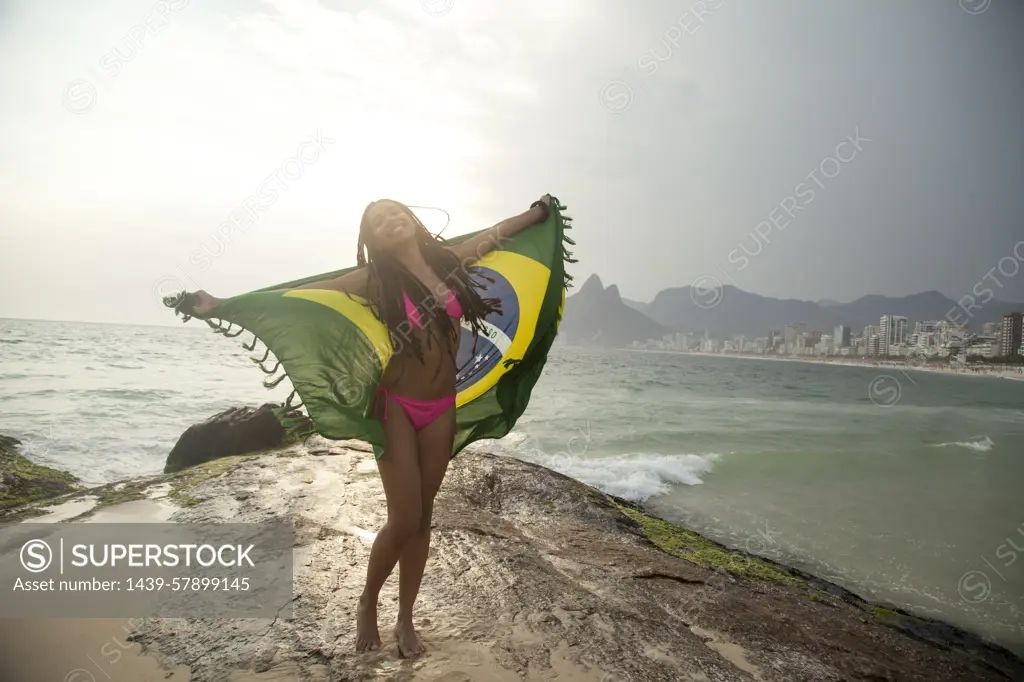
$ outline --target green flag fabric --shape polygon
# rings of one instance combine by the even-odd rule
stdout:
[[[379,458],[384,444],[382,425],[372,414],[375,390],[393,351],[386,326],[377,320],[364,299],[334,290],[298,289],[294,287],[343,275],[355,267],[277,285],[230,298],[215,309],[207,323],[216,331],[232,338],[247,330],[256,337],[245,349],[254,351],[257,339],[267,347],[262,357],[252,358],[266,374],[276,375],[263,383],[270,389],[288,377],[295,391],[277,414],[288,430],[303,423],[328,439],[358,439],[371,443]],[[463,325],[456,365],[456,409],[457,429],[452,456],[476,439],[504,437],[524,412],[558,330],[570,277],[564,265],[574,262],[567,246],[575,244],[565,233],[572,219],[562,214],[566,207],[553,198],[547,220],[514,236],[470,266],[484,298],[495,297],[501,300],[501,312],[488,315],[474,352],[472,333]],[[168,307],[178,308],[182,295],[164,300]],[[479,233],[449,239],[456,244]],[[291,404],[297,394],[302,404]],[[308,415],[308,421],[300,414],[303,407]]]

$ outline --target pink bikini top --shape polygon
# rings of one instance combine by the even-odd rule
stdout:
[[[418,311],[406,292],[403,290],[403,296],[407,318],[413,327],[422,329],[423,325],[421,317]],[[456,318],[461,318],[463,312],[460,304],[452,291],[449,290],[446,308],[446,313],[451,317]]]

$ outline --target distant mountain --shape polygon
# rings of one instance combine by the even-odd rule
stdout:
[[[999,320],[1003,314],[1024,309],[1024,305],[992,300],[976,309],[969,316],[960,309],[956,302],[935,291],[896,298],[870,294],[850,303],[823,306],[818,302],[763,297],[728,285],[716,290],[703,290],[685,286],[661,291],[647,307],[647,314],[657,322],[681,331],[703,333],[705,329],[713,336],[740,334],[756,337],[766,335],[769,328],[781,329],[785,324],[802,323],[809,328],[829,333],[839,324],[848,325],[856,334],[868,325],[877,324],[882,315],[890,314],[906,316],[911,324],[916,321],[950,319],[968,323],[972,331],[980,331],[982,324]]]
[[[648,312],[650,304],[631,300],[623,298],[622,301],[628,306],[646,315]]]
[[[605,288],[599,277],[594,273],[575,294],[567,297],[559,334],[568,344],[613,347],[627,346],[634,341],[644,341],[651,338],[659,338],[673,331],[624,303],[615,284]]]
[[[822,299],[816,302],[820,307],[831,307],[841,305],[840,301],[836,301],[831,299]]]
[[[711,336],[720,337],[737,334],[755,337],[766,335],[769,328],[779,328],[788,323],[804,323],[809,327],[823,330],[834,328],[838,317],[832,315],[833,309],[826,309],[813,302],[796,300],[767,298],[729,286],[713,290],[702,290],[687,286],[660,291],[648,308],[652,319],[680,331],[702,333],[706,330]]]

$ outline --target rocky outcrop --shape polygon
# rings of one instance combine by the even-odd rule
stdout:
[[[32,463],[19,452],[20,441],[12,437],[0,435],[0,511],[26,504],[59,496],[77,490],[78,479],[70,473]]]
[[[204,523],[291,521],[297,531],[292,617],[272,620],[160,619],[134,620],[131,638],[170,670],[190,670],[192,682],[232,680],[442,680],[446,682],[540,680],[615,682],[858,680],[982,681],[1024,678],[1024,664],[1009,653],[946,625],[866,603],[843,589],[763,559],[730,550],[574,480],[538,466],[469,449],[453,460],[435,507],[432,548],[417,608],[417,623],[430,652],[418,660],[399,660],[389,626],[397,615],[397,575],[382,592],[380,619],[385,647],[359,656],[353,649],[355,611],[373,535],[386,518],[384,495],[370,448],[365,444],[314,439],[275,452],[224,458],[183,471],[106,487],[94,499],[129,494],[131,501],[111,504],[93,515],[92,520],[113,520],[130,504],[136,521],[159,509],[161,522]]]
[[[279,405],[268,403],[258,408],[246,407],[231,408],[187,429],[179,439],[169,454],[165,463],[164,472],[171,473],[216,459],[273,449],[284,445],[287,437],[286,432],[275,412]]]

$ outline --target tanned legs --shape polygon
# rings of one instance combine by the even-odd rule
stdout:
[[[388,417],[384,424],[386,446],[384,454],[377,462],[387,500],[389,518],[377,535],[371,550],[366,583],[359,602],[357,621],[357,651],[370,651],[381,647],[377,619],[377,604],[380,590],[396,564],[400,564],[399,587],[399,614],[395,629],[401,656],[415,656],[423,652],[423,646],[413,626],[412,611],[420,586],[428,554],[433,500],[443,480],[451,454],[456,427],[454,406],[418,432],[412,426],[398,402],[390,401]]]

